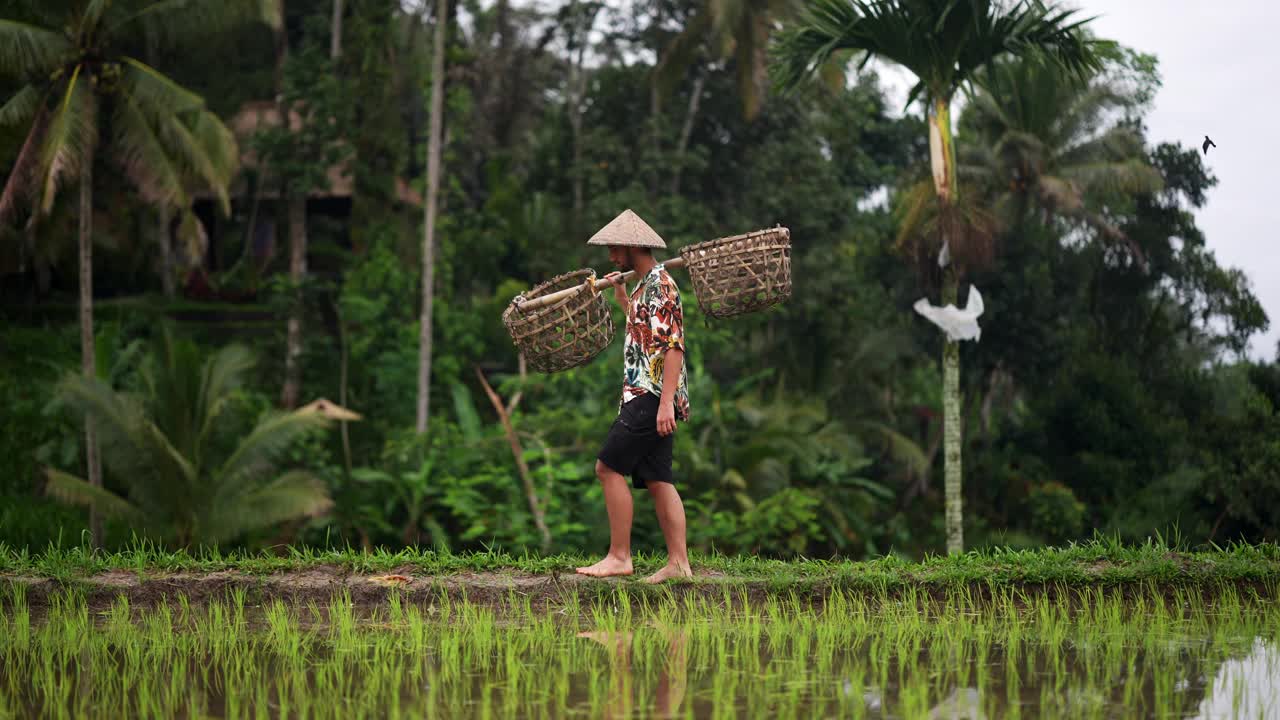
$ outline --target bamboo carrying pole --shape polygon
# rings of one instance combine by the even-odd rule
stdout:
[[[521,312],[530,312],[554,304],[575,292],[582,286],[576,286],[541,297],[521,302],[518,298],[514,301]],[[661,263],[667,269],[678,269],[684,267],[686,260],[682,257],[676,257]],[[612,283],[605,279],[596,279],[593,284],[593,289],[597,291],[610,287]],[[636,278],[636,272],[634,270],[623,273],[622,278],[623,282],[629,282]]]

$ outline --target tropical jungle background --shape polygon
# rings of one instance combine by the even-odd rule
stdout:
[[[952,217],[961,301],[971,283],[986,300],[980,341],[959,344],[964,547],[1058,545],[1102,533],[1135,542],[1157,534],[1193,545],[1280,537],[1280,363],[1248,357],[1249,339],[1269,326],[1244,271],[1218,264],[1194,218],[1216,184],[1198,147],[1148,134],[1142,122],[1160,85],[1159,58],[1090,37],[1096,61],[1070,68],[1023,53],[1006,53],[971,74],[951,97],[960,221],[934,206],[925,97],[903,108],[855,46],[779,81],[785,34],[839,3],[783,0],[225,0],[11,0],[0,15],[0,543],[22,550],[95,542],[112,549],[145,538],[168,547],[282,548],[289,544],[595,552],[608,544],[594,455],[618,408],[622,338],[586,367],[549,376],[526,371],[500,321],[512,296],[575,268],[613,269],[585,239],[625,208],[633,208],[667,240],[669,257],[687,244],[780,224],[792,230],[794,296],[772,310],[725,320],[704,317],[682,270],[693,420],[676,433],[675,467],[694,551],[816,557],[938,553],[945,547],[942,333],[911,309],[921,296],[941,305],[938,230]],[[657,521],[642,500],[636,507],[636,548],[661,551]],[[361,416],[290,412],[321,398]],[[879,48],[900,65],[910,37]]]

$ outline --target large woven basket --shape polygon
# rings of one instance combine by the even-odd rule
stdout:
[[[790,234],[786,227],[776,227],[735,236],[717,239],[687,246],[680,250],[680,255],[685,261],[700,308],[709,317],[729,317],[765,308],[788,299],[791,295]]]
[[[584,365],[609,346],[614,334],[613,320],[604,296],[592,289],[587,282],[595,279],[594,270],[584,269],[557,276],[514,298],[502,316],[503,322],[516,347],[524,356],[530,367],[537,372],[553,373]],[[518,303],[523,300],[530,300],[577,286],[577,291],[550,306],[530,311],[521,310]]]

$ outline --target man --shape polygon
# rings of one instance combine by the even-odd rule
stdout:
[[[651,248],[665,248],[665,242],[637,215],[628,209],[592,237],[588,244],[608,246],[611,262],[620,270],[605,277],[613,282],[615,299],[627,312],[624,352],[624,381],[619,413],[598,455],[595,471],[602,485],[610,527],[610,548],[605,558],[591,566],[577,568],[577,572],[596,577],[630,575],[633,571],[630,547],[633,501],[625,476],[631,476],[634,487],[649,489],[667,545],[668,563],[645,581],[655,584],[674,577],[692,577],[687,554],[685,517],[682,503],[672,479],[672,449],[678,421],[688,421],[689,407],[684,360],[683,316],[678,288],[666,269],[653,258]],[[629,296],[620,274],[634,269],[640,282]]]

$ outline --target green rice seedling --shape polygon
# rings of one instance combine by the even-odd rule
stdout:
[[[953,586],[934,599],[924,594],[881,597],[870,591],[835,590],[812,604],[792,592],[750,602],[742,586],[707,594],[655,592],[634,595],[626,585],[610,586],[586,607],[574,601],[561,612],[538,613],[521,597],[509,594],[498,607],[454,601],[445,623],[439,611],[447,596],[416,605],[394,594],[362,614],[341,594],[326,604],[249,606],[242,598],[237,623],[234,597],[197,607],[177,601],[172,615],[114,604],[98,617],[71,593],[56,600],[38,623],[8,593],[0,624],[0,698],[29,707],[62,707],[72,716],[89,714],[94,707],[122,707],[130,714],[169,714],[215,707],[239,717],[287,711],[298,716],[532,717],[598,716],[617,705],[622,688],[634,713],[649,716],[672,702],[671,687],[683,687],[677,717],[943,716],[973,706],[993,717],[1052,714],[1068,717],[1103,717],[1129,711],[1170,716],[1193,713],[1200,697],[1180,689],[1185,678],[1213,677],[1221,662],[1248,652],[1255,637],[1274,642],[1280,630],[1280,614],[1264,595],[1188,592],[1159,599],[1149,587],[1146,599],[1056,587],[1050,597],[1002,587],[981,598]],[[627,643],[607,645],[575,635],[582,630],[630,633]],[[79,677],[109,675],[113,682],[90,685],[79,700]],[[1228,695],[1241,680],[1231,674],[1212,683]],[[686,637],[679,655],[670,654],[675,636]]]

